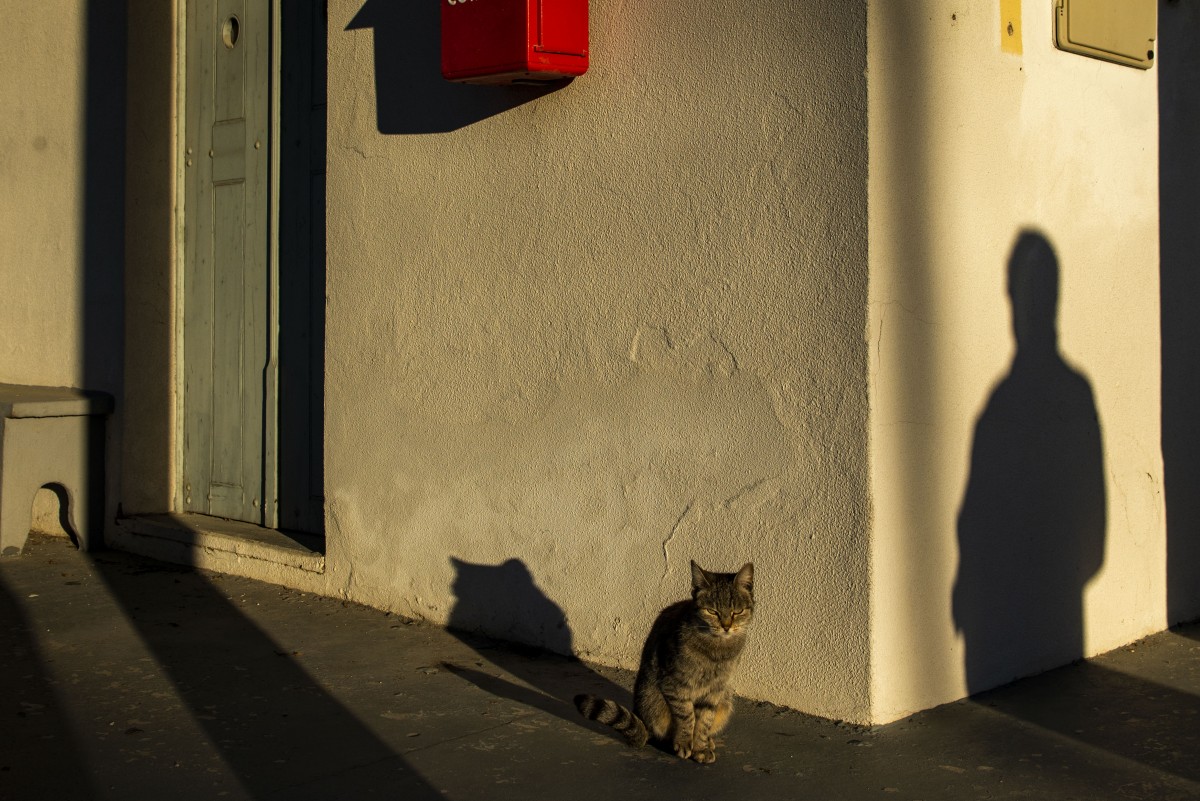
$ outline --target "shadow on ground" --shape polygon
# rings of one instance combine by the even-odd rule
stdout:
[[[30,638],[19,604],[1,590],[6,640],[0,678],[7,687],[23,686],[16,730],[3,732],[3,741],[44,749],[27,761],[38,770],[18,797],[99,798],[108,794],[88,787],[86,749],[72,746],[73,740],[109,741],[148,781],[139,783],[147,794],[171,792],[176,783],[208,785],[211,797],[327,799],[402,795],[412,799],[442,798],[396,752],[299,663],[299,656],[265,634],[214,582],[219,580],[186,567],[130,558],[120,553],[77,554],[65,541],[39,543],[31,538],[31,548],[66,548],[70,553],[57,559],[64,567],[65,587],[43,587],[24,596],[39,607],[41,632]],[[97,709],[65,714],[56,698],[55,685],[96,700]],[[101,583],[103,602],[79,603],[71,590]],[[114,655],[112,643],[129,638],[109,632],[121,620],[137,637]],[[91,772],[113,770],[92,760]],[[44,753],[48,740],[53,741],[53,754]]]
[[[49,675],[45,662],[40,652],[37,633],[15,597],[0,579],[0,679],[5,689],[0,716],[0,788],[37,785],[49,797],[73,799],[95,798],[96,793],[85,765],[77,756],[81,753],[69,714]],[[41,753],[48,745],[65,756],[53,771],[40,771]]]
[[[93,559],[96,572],[171,682],[193,716],[252,798],[271,798],[283,787],[310,798],[332,797],[350,790],[336,774],[336,767],[377,766],[364,785],[360,774],[355,780],[354,792],[366,795],[404,790],[406,799],[441,798],[421,778],[408,770],[398,755],[302,668],[293,655],[265,634],[203,576],[187,568],[149,562],[137,564],[102,554]],[[148,596],[144,573],[171,577],[165,592]]]
[[[1120,758],[1194,782],[1200,782],[1200,764],[1196,758],[1200,751],[1200,697],[1156,681],[1093,662],[1083,662],[1070,668],[1051,672],[978,697],[975,703]],[[1179,725],[1185,734],[1162,739],[1163,724]],[[1109,663],[1119,665],[1138,645],[1108,656]]]
[[[0,558],[0,678],[6,689],[0,714],[0,797],[19,799],[332,799],[403,798],[494,799],[569,798],[573,801],[750,798],[863,800],[896,797],[926,801],[1013,798],[1096,799],[1134,798],[1179,801],[1200,797],[1196,764],[1200,647],[1194,628],[1158,635],[1128,648],[876,729],[863,729],[740,698],[717,763],[707,767],[625,744],[586,727],[568,701],[579,690],[618,694],[631,675],[415,623],[379,611],[230,576],[217,576],[112,552],[90,560],[64,540],[34,539],[21,557]],[[483,565],[460,594],[554,625],[557,610],[519,564]]]
[[[452,558],[456,576],[452,588],[456,601],[447,624],[453,634],[490,662],[519,680],[520,684],[465,666],[446,663],[445,668],[489,693],[556,716],[568,722],[625,742],[614,730],[584,719],[573,705],[574,695],[588,693],[612,699],[628,707],[632,704],[631,692],[574,659],[573,636],[564,611],[537,586],[527,566],[519,559],[510,559],[498,565],[476,564]],[[503,642],[478,633],[481,628],[501,634]]]

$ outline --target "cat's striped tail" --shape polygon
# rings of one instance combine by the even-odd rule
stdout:
[[[614,701],[585,694],[581,694],[574,697],[574,703],[584,717],[611,727],[626,737],[631,744],[637,747],[644,746],[648,739],[648,732],[642,720],[634,713]]]

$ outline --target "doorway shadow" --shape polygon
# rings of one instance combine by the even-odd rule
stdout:
[[[421,778],[400,755],[337,699],[284,648],[246,616],[209,579],[189,568],[101,553],[93,556],[91,566],[172,685],[187,711],[251,798],[366,798],[386,795],[421,801],[445,798]]]
[[[1039,232],[1025,231],[1017,237],[1006,270],[1016,350],[1010,369],[994,389],[975,427],[968,482],[958,519],[959,568],[953,591],[953,617],[965,643],[965,669],[968,691],[973,694],[1083,657],[1083,590],[1103,564],[1106,532],[1106,496],[1101,429],[1091,386],[1085,376],[1066,363],[1058,346],[1059,263],[1051,243]]]
[[[345,30],[374,29],[374,65],[378,132],[385,134],[428,134],[454,131],[522,105],[566,86],[569,80],[531,86],[484,86],[454,83],[444,80],[440,70],[440,6],[434,2],[395,2],[391,0],[367,0]]]
[[[79,755],[83,753],[62,699],[51,682],[32,623],[27,619],[14,593],[0,577],[0,686],[4,687],[4,702],[0,708],[0,782],[6,798],[61,798],[82,799],[98,797],[97,789]],[[53,762],[54,770],[46,770],[46,751],[49,744],[60,757]]]
[[[497,565],[477,564],[451,558],[456,575],[452,587],[456,600],[447,624],[451,632],[489,662],[515,678],[517,682],[488,673],[479,662],[473,667],[447,663],[443,667],[491,694],[545,712],[579,726],[626,742],[614,729],[584,719],[573,704],[573,696],[584,692],[611,699],[629,708],[633,700],[630,691],[589,668],[573,656],[573,636],[564,611],[538,588],[528,567],[515,557]]]

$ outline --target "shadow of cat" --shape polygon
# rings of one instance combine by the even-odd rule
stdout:
[[[631,703],[631,692],[586,666],[573,656],[573,637],[564,611],[537,587],[527,566],[519,559],[510,559],[498,565],[477,564],[451,558],[456,575],[452,588],[456,601],[448,621],[448,629],[482,657],[521,683],[476,668],[445,662],[442,667],[491,694],[551,714],[569,722],[624,742],[624,738],[611,728],[588,721],[579,714],[572,700],[577,693],[586,692],[610,698],[628,707]]]

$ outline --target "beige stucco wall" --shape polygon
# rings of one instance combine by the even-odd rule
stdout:
[[[408,21],[397,3],[365,28],[358,1],[330,3],[326,481],[328,512],[328,581],[355,599],[632,668],[654,613],[689,590],[688,560],[727,571],[754,560],[760,604],[754,638],[737,684],[742,692],[834,717],[864,719],[868,713],[866,275],[865,7],[819,2],[592,4],[592,71],[565,88],[519,105],[504,90],[440,86],[435,49],[403,40],[406,29],[437,35],[427,19]],[[494,103],[514,107],[484,117]]]
[[[0,197],[0,382],[84,387],[121,395],[123,319],[124,10],[110,5],[89,10],[89,4],[70,0],[53,0],[43,3],[0,2],[8,41],[0,53]],[[110,508],[116,508],[120,414],[109,425],[107,498]],[[46,490],[36,497],[31,511],[34,527],[56,526],[57,502]]]
[[[1010,3],[1022,11],[1022,53],[1003,53],[1000,3],[874,2],[870,11],[870,353],[872,484],[876,518],[872,539],[872,709],[880,722],[966,694],[968,661],[979,670],[972,691],[1053,666],[1073,656],[1044,642],[1059,635],[1087,655],[1101,652],[1164,626],[1166,574],[1159,417],[1157,75],[1062,53],[1052,48],[1051,2]],[[1016,347],[1006,286],[1008,258],[1021,230],[1039,231],[1055,250],[1061,273],[1057,313],[1060,368],[1014,372],[1005,390],[993,395],[1010,370]],[[1069,404],[1082,420],[1088,405],[1067,372],[1087,382],[1099,422],[1102,459],[1092,458],[1061,409]],[[1001,644],[986,634],[1017,606],[1051,598],[1040,623]],[[952,601],[960,575],[979,576],[979,560],[995,562],[984,587],[960,587],[959,608]],[[1098,518],[1095,530],[1070,543],[1061,521]],[[1062,568],[1056,589],[1034,587],[1051,574],[1050,563]],[[979,421],[989,397],[1005,422]],[[1045,451],[1046,442],[1074,444]]]
[[[0,51],[0,132],[0,297],[7,299],[0,320],[0,382],[76,385],[82,380],[84,355],[81,348],[84,150],[82,138],[85,108],[84,85],[84,13],[76,0],[51,0],[39,4],[4,2],[8,43]]]
[[[7,299],[0,320],[0,382],[75,385],[81,380],[83,355],[79,348],[81,295],[83,147],[81,137],[83,113],[82,71],[84,27],[78,4],[64,0],[41,8],[27,4],[4,3],[11,44],[0,51],[0,107],[8,109],[0,119],[0,297]],[[42,531],[57,528],[57,500],[46,489],[36,496],[31,513],[31,527]]]

